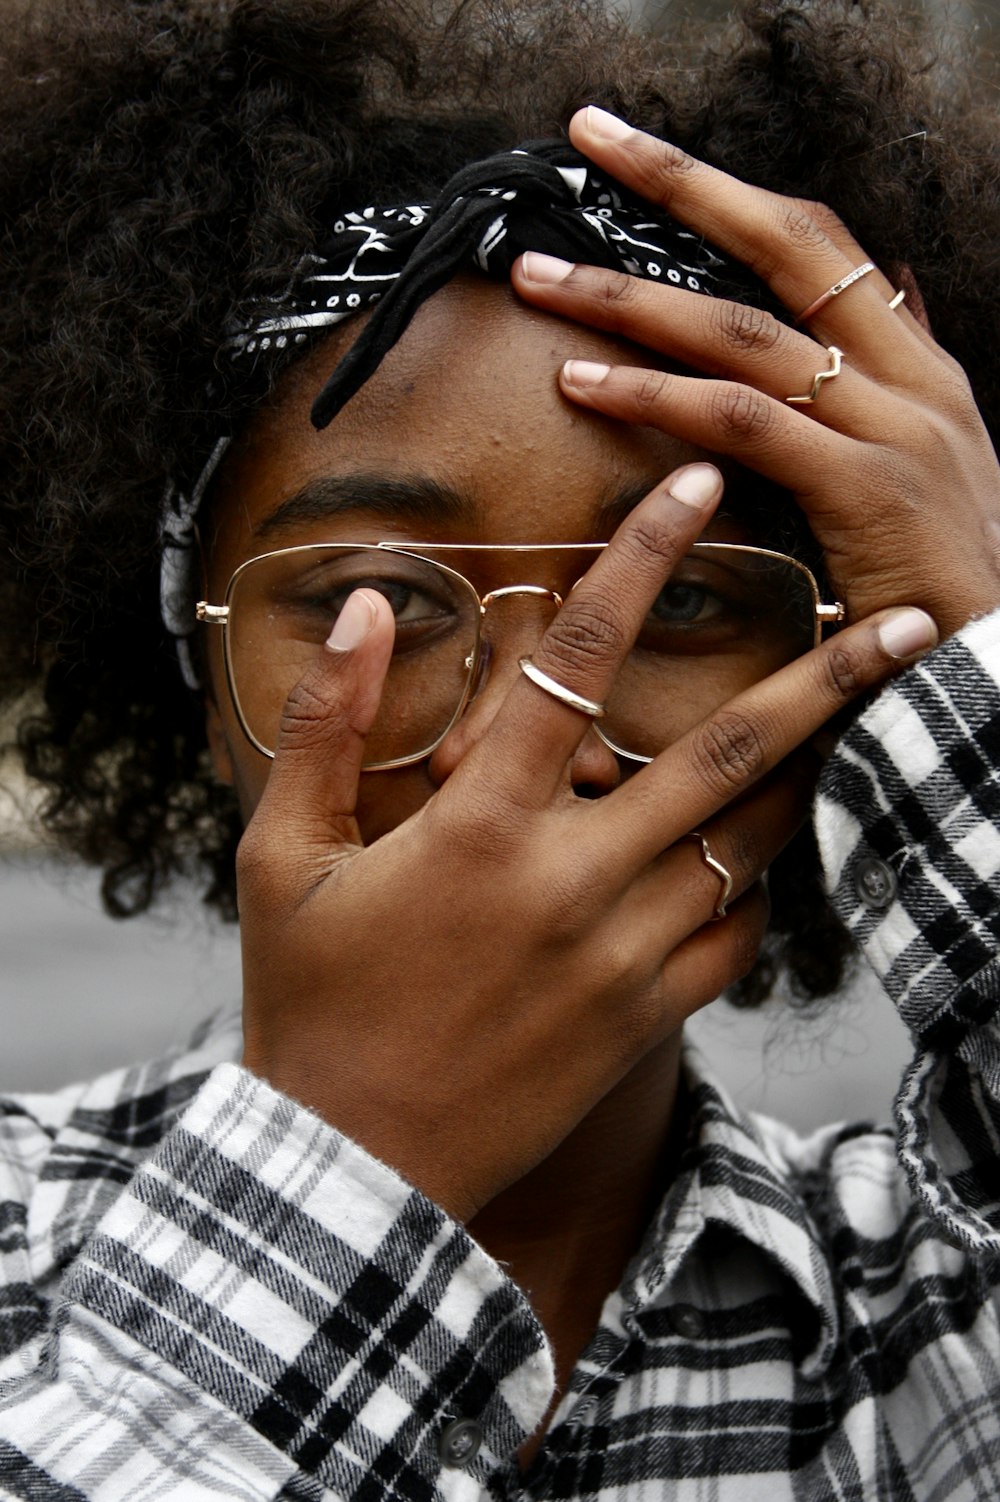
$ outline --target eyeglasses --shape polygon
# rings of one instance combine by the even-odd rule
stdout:
[[[359,586],[377,590],[388,600],[395,618],[395,642],[378,715],[367,741],[365,769],[373,771],[408,765],[427,757],[442,741],[486,679],[493,643],[486,631],[487,611],[514,596],[538,597],[559,610],[565,597],[552,588],[532,583],[509,583],[481,595],[471,581],[448,562],[531,554],[554,562],[571,589],[607,544],[327,543],[286,548],[250,559],[233,572],[222,605],[198,602],[197,619],[222,628],[228,686],[243,732],[260,753],[273,758],[285,699],[323,647],[348,596]],[[681,561],[653,604],[606,700],[606,715],[594,729],[617,754],[646,763],[712,708],[817,645],[824,625],[844,619],[843,606],[822,603],[816,579],[806,566],[785,554],[747,545],[700,541]]]

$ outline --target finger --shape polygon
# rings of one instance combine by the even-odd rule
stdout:
[[[650,609],[669,574],[697,538],[722,496],[722,478],[713,465],[695,464],[679,468],[641,502],[618,529],[607,548],[573,590],[540,641],[531,664],[552,683],[584,700],[601,706]],[[513,685],[489,732],[472,754],[490,758],[492,780],[517,803],[529,807],[544,807],[565,781],[565,767],[591,724],[591,717],[522,674]]]
[[[680,933],[685,936],[707,922],[724,921],[739,899],[756,885],[808,817],[822,763],[816,751],[804,746],[795,752],[736,803],[662,852],[636,879],[618,907],[646,929],[648,943],[659,944],[664,955]]]
[[[611,880],[624,879],[626,863],[636,873],[682,836],[700,827],[745,793],[846,706],[933,647],[939,638],[935,622],[923,611],[907,607],[880,612],[851,627],[726,703],[592,808],[590,830],[596,855]]]
[[[651,348],[662,355],[711,376],[750,385],[779,401],[810,390],[817,370],[827,368],[827,360],[813,339],[786,326],[763,309],[671,288],[605,269],[556,263],[569,269],[560,282],[546,280],[553,259],[527,252],[514,267],[513,282],[518,291],[536,305]],[[885,440],[893,395],[886,385],[876,387],[853,367],[853,359],[844,361],[837,385],[823,390],[822,419],[825,426],[865,441]],[[905,363],[905,384],[913,385],[914,361]],[[812,405],[799,409],[807,416],[817,416]]]
[[[868,258],[852,240],[850,253],[845,253],[846,233],[841,225],[833,238],[825,226],[835,217],[821,206],[802,203],[745,183],[686,154],[678,148],[632,128],[608,113],[591,107],[578,112],[569,125],[572,143],[629,187],[746,264],[796,316]],[[885,341],[904,349],[915,336],[911,320],[895,317],[887,305],[896,290],[877,269],[827,304],[820,318],[809,323],[811,331],[834,342],[851,339],[880,368]]]
[[[661,967],[662,1006],[670,1026],[663,1031],[673,1031],[693,1014],[713,1001],[748,973],[756,962],[767,930],[770,906],[763,883],[757,882],[732,905],[724,922],[703,924],[670,953]]]
[[[805,513],[821,521],[835,508],[827,486],[813,499],[811,492],[818,476],[841,475],[844,483],[835,500],[841,510],[853,469],[864,462],[868,450],[858,448],[858,440],[834,431],[821,422],[805,420],[797,409],[746,384],[676,375],[661,371],[574,360],[565,363],[560,376],[561,389],[573,401],[624,421],[652,426],[707,450],[732,457],[769,480],[794,492]],[[825,384],[816,401],[822,413],[832,383]]]
[[[375,718],[392,650],[395,626],[390,604],[377,590],[356,589],[343,606],[326,646],[293,689],[285,704],[273,766],[253,822],[280,826],[287,848],[308,853],[318,850],[327,862],[338,845],[358,846],[361,841],[355,818],[358,784],[366,737]]]

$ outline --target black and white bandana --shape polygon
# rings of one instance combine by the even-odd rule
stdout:
[[[772,305],[767,289],[740,265],[602,174],[563,141],[534,142],[465,167],[449,181],[434,203],[368,207],[340,215],[319,247],[304,257],[291,287],[251,327],[233,331],[226,343],[234,386],[263,361],[285,360],[337,324],[363,311],[372,315],[319,393],[312,408],[313,425],[323,429],[372,374],[406,329],[419,306],[464,268],[473,267],[498,280],[507,280],[516,257],[532,250],[739,302]],[[176,639],[186,682],[198,686],[186,639],[194,630],[195,522],[201,502],[231,440],[217,440],[191,486],[169,485],[163,509],[161,598],[164,623]]]

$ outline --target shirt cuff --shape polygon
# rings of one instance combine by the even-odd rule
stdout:
[[[1000,611],[971,624],[889,685],[848,731],[824,772],[816,808],[817,838],[831,899],[896,1005],[915,1042],[915,1057],[896,1100],[899,1153],[916,1201],[953,1239],[978,1252],[1000,1250],[1000,1176],[995,1145],[1000,1114],[1000,943]]]

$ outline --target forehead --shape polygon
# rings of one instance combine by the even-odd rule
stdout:
[[[572,357],[650,366],[652,358],[637,347],[525,307],[507,287],[469,273],[427,300],[376,373],[325,430],[316,433],[308,418],[313,397],[361,326],[347,323],[295,365],[234,447],[220,475],[213,507],[212,551],[233,566],[243,557],[323,530],[322,481],[365,477],[363,493],[371,495],[373,480],[428,481],[427,494],[449,497],[444,509],[430,501],[420,517],[420,536],[490,541],[585,540],[600,533],[603,508],[629,491],[640,492],[697,451],[660,433],[613,422],[576,408],[560,394],[556,380],[563,361]],[[352,524],[380,535],[414,536],[414,518],[391,498],[405,495],[405,487],[387,486],[387,505],[350,516],[349,485],[337,487],[336,535]],[[304,495],[320,498],[312,509],[293,500]],[[274,525],[276,512],[292,520]]]

